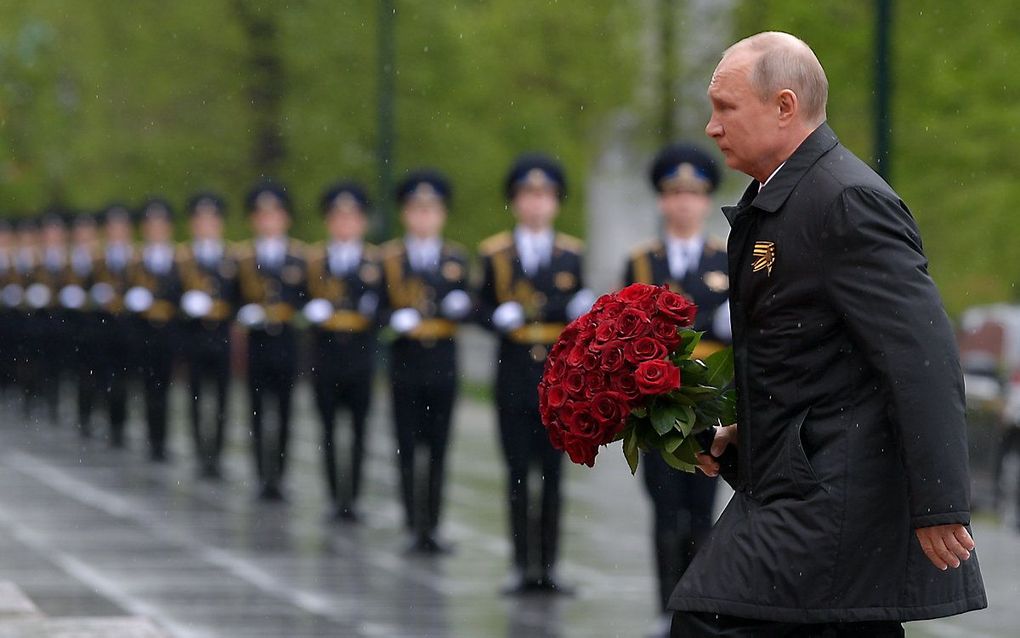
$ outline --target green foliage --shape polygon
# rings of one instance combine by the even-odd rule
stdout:
[[[296,234],[311,240],[322,236],[316,201],[323,186],[338,178],[356,178],[377,191],[376,139],[378,3],[371,0],[295,0],[289,3],[240,0],[189,2],[86,0],[80,3],[14,0],[0,4],[0,210],[29,213],[54,202],[92,210],[115,198],[137,204],[148,193],[161,193],[180,204],[193,189],[214,188],[227,192],[232,202],[231,235],[246,233],[238,201],[258,172],[251,159],[261,115],[250,107],[253,53],[275,56],[281,63],[280,111],[283,154],[279,177],[291,186],[296,204]],[[606,3],[597,10],[579,0],[527,4],[506,0],[428,3],[396,0],[396,174],[419,165],[435,165],[449,173],[456,187],[449,234],[469,245],[509,224],[502,195],[503,176],[511,159],[522,150],[545,150],[563,159],[572,190],[561,219],[565,231],[582,231],[583,181],[605,115],[633,98],[637,50],[635,2]],[[277,41],[251,39],[243,27],[241,10],[275,25]],[[374,193],[377,201],[391,193]]]
[[[972,305],[1015,298],[1014,285],[1020,269],[1020,229],[1011,211],[1020,195],[1020,159],[1015,152],[1015,138],[1020,125],[1020,80],[1014,70],[1020,55],[1020,43],[1015,36],[1020,25],[1015,3],[999,0],[977,3],[957,3],[926,0],[918,2],[896,2],[892,34],[893,119],[891,181],[919,221],[931,267],[951,314]],[[829,121],[847,146],[865,160],[871,159],[873,131],[873,76],[874,2],[746,0],[739,5],[737,37],[772,28],[793,33],[807,41],[815,50],[827,72],[830,84]]]

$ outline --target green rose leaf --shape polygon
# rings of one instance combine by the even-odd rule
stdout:
[[[732,382],[734,374],[734,363],[732,347],[729,347],[714,353],[705,359],[705,363],[709,370],[709,372],[704,382],[707,385],[718,387],[723,387]]]
[[[661,436],[673,431],[678,421],[686,417],[688,411],[692,411],[690,407],[685,405],[680,405],[670,401],[659,401],[652,405],[650,412],[650,418],[652,426],[656,432]]]
[[[636,427],[632,425],[626,429],[624,436],[623,451],[633,476],[636,472],[638,467],[639,459],[638,432]]]

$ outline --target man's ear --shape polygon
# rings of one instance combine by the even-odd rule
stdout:
[[[794,121],[799,112],[799,101],[797,96],[791,89],[784,89],[777,94],[776,99],[776,106],[778,110],[780,126],[786,126]]]

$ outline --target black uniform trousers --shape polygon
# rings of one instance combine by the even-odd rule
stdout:
[[[253,330],[249,333],[248,350],[248,381],[252,414],[251,427],[255,465],[258,478],[263,487],[279,488],[285,474],[290,428],[291,399],[296,378],[297,362],[297,341],[294,329],[289,326],[272,326],[270,330]],[[270,402],[275,402],[276,427],[270,427],[265,418]]]
[[[110,442],[113,447],[123,447],[125,442],[125,429],[127,414],[127,392],[128,384],[137,369],[137,362],[139,354],[135,323],[129,317],[107,314],[102,314],[99,319],[98,360],[102,393],[107,406],[110,426]]]
[[[526,575],[538,569],[540,578],[549,575],[557,562],[561,505],[561,481],[563,454],[553,448],[541,421],[537,389],[544,367],[544,360],[536,360],[532,351],[544,352],[544,347],[502,341],[496,384],[496,398],[501,444],[508,471],[508,492],[509,512],[515,567]],[[537,470],[541,497],[539,507],[530,501],[529,476]]]
[[[445,339],[434,342],[421,342],[404,338],[394,342],[391,353],[391,372],[393,411],[396,433],[398,462],[406,525],[411,532],[421,535],[432,535],[438,527],[441,510],[446,458],[457,385],[456,343],[453,339]],[[420,468],[416,462],[418,447],[424,448],[427,455],[426,468]]]
[[[360,493],[365,452],[365,438],[367,417],[370,408],[376,343],[374,333],[327,332],[322,330],[316,334],[313,382],[322,431],[322,445],[326,485],[333,504],[338,510],[352,512]],[[349,460],[347,485],[341,485],[336,440],[336,416],[340,407],[349,410],[352,436],[350,449],[346,451]]]
[[[90,437],[92,433],[92,416],[96,398],[102,384],[102,371],[100,367],[100,357],[105,356],[100,349],[100,320],[97,315],[90,313],[75,313],[70,320],[74,328],[72,337],[74,358],[73,364],[77,388],[77,424],[82,437]]]
[[[642,455],[641,461],[645,485],[653,505],[653,535],[657,571],[660,611],[666,612],[670,596],[677,582],[686,570],[698,547],[705,541],[711,530],[717,479],[698,473],[689,473],[672,468],[656,453]]]
[[[738,638],[896,638],[904,636],[904,631],[901,624],[896,622],[872,622],[805,624],[783,623],[742,618],[731,616],[697,612],[676,612],[671,627],[671,638],[714,638],[719,637]]]
[[[29,419],[38,419],[37,407],[44,402],[43,396],[46,392],[46,377],[48,369],[45,359],[49,352],[46,346],[46,338],[48,323],[44,313],[38,312],[31,312],[21,315],[21,341],[18,345],[18,381],[23,397],[24,416]]]
[[[166,457],[166,448],[168,413],[168,397],[179,332],[173,323],[154,323],[139,319],[137,333],[140,339],[140,354],[139,371],[142,379],[145,403],[145,412],[150,458],[156,461],[163,461]]]
[[[204,473],[218,473],[226,430],[228,389],[230,382],[230,359],[231,355],[230,332],[230,323],[225,321],[210,322],[192,321],[186,325],[186,356],[190,397],[190,413],[192,437],[196,459]],[[208,406],[212,409],[203,410],[203,406]]]

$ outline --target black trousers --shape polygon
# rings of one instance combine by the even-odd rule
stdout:
[[[100,374],[101,391],[107,407],[110,427],[110,442],[116,448],[124,445],[127,410],[127,392],[128,384],[136,372],[139,353],[139,343],[135,336],[136,325],[126,317],[105,314],[100,316],[98,329],[97,364]]]
[[[994,470],[994,500],[997,507],[1001,506],[1004,491],[1002,483],[1002,476],[1005,460],[1010,453],[1014,453],[1020,455],[1020,427],[1012,426],[1006,426],[1001,437],[999,446],[996,451],[995,465]],[[1020,483],[1016,487],[1017,508],[1020,513]]]
[[[297,352],[296,336],[292,328],[285,325],[272,333],[261,330],[254,330],[249,333],[248,372],[251,417],[251,433],[256,471],[259,481],[265,486],[279,486],[285,475],[290,426],[291,399],[296,378]],[[268,423],[265,416],[271,403],[275,403],[275,423]]]
[[[873,622],[806,624],[782,623],[706,613],[694,612],[677,612],[674,616],[671,629],[671,638],[712,638],[716,637],[739,638],[894,638],[904,636],[904,631],[901,624],[896,622]]]
[[[708,537],[712,527],[712,517],[717,480],[699,473],[693,474],[673,469],[656,453],[642,455],[641,462],[646,489],[652,501],[653,508],[653,541],[655,554],[660,610],[665,612],[673,589],[689,565],[695,553]]]
[[[77,313],[74,318],[73,350],[74,360],[74,369],[77,391],[76,402],[77,424],[81,435],[85,437],[92,436],[92,418],[95,402],[102,384],[99,358],[104,355],[99,348],[99,318],[92,314]]]
[[[163,460],[166,456],[166,447],[168,416],[168,398],[179,331],[171,324],[151,324],[147,322],[141,324],[138,333],[142,338],[140,352],[142,356],[139,369],[143,384],[147,433],[150,455],[153,460]]]
[[[228,389],[230,382],[230,325],[226,322],[211,324],[193,322],[187,326],[187,360],[190,397],[190,415],[192,437],[196,459],[205,470],[218,470],[226,433]],[[212,410],[203,410],[203,405],[209,405]]]
[[[322,445],[326,485],[333,504],[339,510],[352,511],[360,493],[365,453],[365,438],[367,418],[371,403],[375,348],[375,336],[368,333],[318,333],[315,340],[313,372],[316,403],[322,429]],[[336,447],[336,432],[337,412],[341,407],[349,410],[352,438],[351,445],[344,455],[349,461],[349,479],[346,485],[341,485],[338,456],[342,453]]]
[[[496,397],[501,447],[508,471],[507,481],[509,514],[514,566],[525,574],[548,575],[554,568],[558,558],[560,521],[562,508],[561,485],[563,454],[552,447],[541,421],[538,405],[537,386],[543,371],[545,361],[535,359],[532,346],[504,343],[500,350],[500,364],[497,372]],[[532,502],[529,478],[539,482],[540,503]]]
[[[392,399],[402,500],[407,528],[415,534],[433,534],[438,528],[442,508],[446,458],[457,387],[456,345],[452,339],[432,343],[422,343],[408,339],[398,339],[393,346],[391,360]],[[424,463],[418,464],[419,448],[424,451]]]

